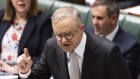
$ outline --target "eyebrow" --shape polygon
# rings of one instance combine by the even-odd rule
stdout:
[[[56,33],[54,31],[54,34],[62,34],[73,33],[73,31],[66,31],[68,32]]]

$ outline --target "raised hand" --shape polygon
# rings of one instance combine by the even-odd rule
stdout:
[[[29,52],[27,48],[24,48],[24,53],[17,58],[17,66],[19,70],[20,73],[25,74],[26,73],[31,69],[32,63],[31,56],[30,58]]]

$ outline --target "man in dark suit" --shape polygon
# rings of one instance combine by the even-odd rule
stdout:
[[[117,5],[113,2],[102,2],[96,1],[93,6],[92,9],[92,20],[94,27],[94,32],[96,35],[103,36],[105,37],[111,41],[115,42],[119,47],[123,56],[124,56],[126,64],[128,65],[129,69],[131,72],[132,77],[133,79],[137,79],[138,74],[139,74],[138,70],[139,58],[139,50],[140,48],[138,43],[129,35],[125,32],[118,26],[117,22],[119,15],[119,9]],[[87,28],[87,31],[90,31],[91,29],[92,28]],[[92,32],[93,34],[93,31]]]
[[[45,45],[44,51],[41,56],[41,59],[36,63],[32,69],[30,69],[32,64],[32,61],[29,54],[28,50],[25,48],[24,50],[24,54],[18,57],[17,62],[18,67],[20,73],[19,74],[21,78],[36,79],[49,79],[51,75],[56,79],[131,79],[131,76],[129,71],[120,52],[120,51],[116,44],[113,43],[108,40],[101,37],[95,35],[91,35],[85,32],[84,31],[84,24],[82,24],[82,22],[80,18],[80,14],[78,11],[71,7],[62,7],[58,9],[57,9],[52,16],[52,23],[53,27],[54,35],[55,36],[50,39],[48,39]],[[70,68],[74,66],[75,65],[68,62],[72,61],[70,59],[71,54],[75,54],[75,58],[77,61],[78,67],[77,71],[80,71],[76,73],[75,73],[78,78],[72,78],[73,76],[71,72],[71,70],[74,68]]]

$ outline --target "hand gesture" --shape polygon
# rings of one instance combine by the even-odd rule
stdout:
[[[32,63],[31,56],[30,58],[29,52],[27,48],[24,48],[24,53],[17,58],[17,65],[18,69],[21,74],[25,74],[26,73],[31,69]]]

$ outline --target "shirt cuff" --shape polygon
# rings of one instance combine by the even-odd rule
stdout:
[[[26,74],[22,74],[19,72],[20,79],[21,78],[28,78],[29,74],[30,76],[31,70],[30,68],[29,72],[25,73]]]

